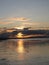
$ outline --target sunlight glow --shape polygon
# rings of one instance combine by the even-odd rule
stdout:
[[[17,38],[22,38],[23,36],[23,34],[22,33],[18,33],[17,36]]]
[[[24,40],[19,40],[18,45],[18,53],[23,53],[24,52],[23,41]]]
[[[15,29],[19,29],[23,30],[24,29],[23,25],[22,27],[14,27]]]

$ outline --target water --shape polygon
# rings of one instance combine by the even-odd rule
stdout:
[[[44,38],[46,39],[42,38],[35,38],[33,39],[11,39],[0,41],[0,65],[49,65],[49,38]]]

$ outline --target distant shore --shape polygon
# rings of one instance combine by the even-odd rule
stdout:
[[[36,38],[49,38],[49,30],[21,30],[23,31],[18,31],[8,32],[4,32],[0,34],[0,40],[13,39],[23,39]]]
[[[42,37],[33,37],[21,38],[0,38],[0,40],[4,40],[11,39],[27,39],[38,38],[49,38],[48,36],[44,36]]]

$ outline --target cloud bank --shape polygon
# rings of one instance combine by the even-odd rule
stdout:
[[[4,24],[4,25],[13,23],[24,22],[31,20],[30,19],[23,17],[13,17],[9,18],[0,18],[0,24]]]
[[[8,18],[0,18],[0,25],[6,26],[8,27],[8,25],[13,26],[17,26],[21,25],[19,26],[30,27],[36,27],[34,28],[38,27],[36,28],[45,27],[49,27],[49,22],[35,22],[32,20],[28,18],[24,17],[12,17]],[[2,26],[0,26],[0,27],[1,27]]]

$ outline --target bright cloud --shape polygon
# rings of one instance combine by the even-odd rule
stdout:
[[[18,21],[29,21],[29,19],[27,18],[22,17],[18,18],[20,17],[16,17],[14,18],[10,18],[7,20]]]
[[[0,24],[4,24],[3,25],[14,23],[12,22],[2,22],[1,20]]]
[[[14,23],[17,22],[15,23],[23,21],[24,22],[31,20],[30,19],[23,17],[12,17],[10,18],[0,18],[0,24],[7,24]]]
[[[39,25],[41,23],[37,22],[39,23],[35,22],[23,22],[23,25],[30,25],[34,26],[35,25]]]
[[[0,18],[0,25],[8,25],[8,24],[12,25],[10,24],[15,25],[15,23],[18,27],[20,23],[21,25],[22,23],[30,20],[30,19],[23,17],[11,17],[9,18]]]
[[[28,18],[22,17],[12,17],[8,18],[0,18],[0,25],[7,25],[8,28],[8,24],[11,26],[16,26],[14,27],[19,26],[17,27],[21,26],[28,27],[36,28],[45,27],[49,27],[49,22],[35,22]]]

